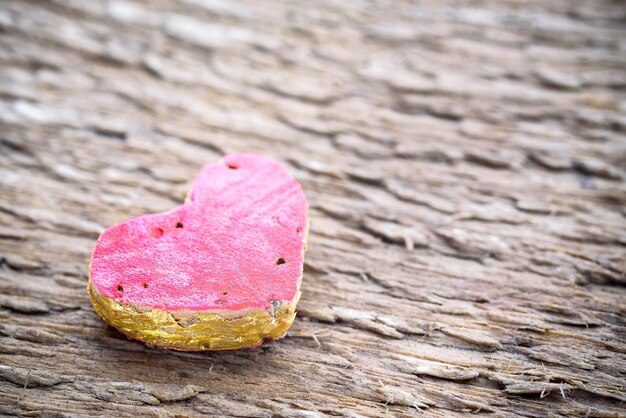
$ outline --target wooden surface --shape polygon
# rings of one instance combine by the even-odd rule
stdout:
[[[203,0],[1,1],[0,6],[0,414],[30,416],[352,416],[455,416],[470,412],[498,416],[624,416],[626,362],[625,307],[626,9],[622,1],[355,1],[290,2]],[[311,230],[298,317],[285,339],[261,350],[191,354],[152,350],[106,327],[93,311],[85,290],[90,251],[104,227],[141,214],[169,210],[180,203],[200,166],[238,150],[265,153],[283,161],[302,184],[310,201]]]

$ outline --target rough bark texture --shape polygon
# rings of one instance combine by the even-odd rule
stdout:
[[[624,416],[626,362],[625,253],[626,10],[622,1],[355,1],[291,2],[203,0],[14,1],[0,3],[0,413],[10,415],[68,415],[381,416],[492,414],[607,416]],[[129,340],[108,327],[95,315],[85,291],[89,258],[96,238],[104,227],[141,214],[168,210],[181,203],[198,168],[228,152],[262,152],[284,161],[302,184],[310,201],[311,231],[298,317],[285,339],[261,350],[191,354],[155,350]]]

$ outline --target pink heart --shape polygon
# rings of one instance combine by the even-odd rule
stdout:
[[[99,237],[92,256],[90,272],[90,290],[92,298],[102,296],[111,304],[136,307],[138,312],[153,310],[190,316],[195,312],[214,313],[226,317],[256,310],[272,313],[277,307],[297,302],[303,267],[303,256],[307,226],[307,201],[299,184],[279,163],[267,157],[253,154],[234,154],[224,157],[219,163],[206,165],[195,180],[186,203],[169,212],[142,216],[111,227]],[[148,340],[125,330],[117,324],[113,324],[132,337]],[[96,309],[105,319],[115,313],[101,312]]]

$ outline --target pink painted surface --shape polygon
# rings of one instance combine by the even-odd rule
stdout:
[[[303,266],[302,252],[306,226],[307,202],[300,185],[279,163],[267,157],[253,154],[234,154],[224,157],[219,163],[206,165],[194,182],[189,202],[169,212],[138,217],[109,228],[99,237],[92,256],[91,281],[102,294],[123,303],[173,310],[237,310],[249,308],[271,309],[271,301],[291,301],[296,293]]]

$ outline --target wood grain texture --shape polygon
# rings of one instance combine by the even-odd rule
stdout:
[[[382,416],[458,416],[469,412],[499,416],[625,416],[626,327],[626,184],[626,11],[622,2],[577,0],[300,2],[176,0],[49,1],[5,0],[0,7],[0,414],[30,416]],[[179,353],[150,349],[106,327],[93,311],[85,290],[90,252],[102,228],[141,214],[169,210],[181,203],[198,168],[228,152],[262,152],[283,161],[302,184],[310,202],[311,229],[298,317],[285,339],[261,350],[207,353]]]

